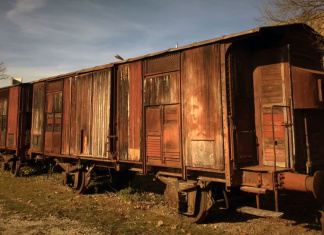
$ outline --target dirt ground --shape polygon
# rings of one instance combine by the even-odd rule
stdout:
[[[213,210],[204,224],[192,224],[184,217],[169,209],[162,194],[158,190],[139,189],[128,187],[118,190],[108,182],[93,184],[88,193],[81,195],[74,194],[70,188],[60,184],[60,174],[49,175],[45,174],[39,175],[31,174],[16,178],[11,178],[7,172],[0,172],[0,234],[68,234],[72,235],[83,234],[152,234],[156,233],[163,234],[241,234],[321,234],[321,227],[318,221],[316,212],[317,206],[312,199],[311,195],[299,194],[281,195],[280,208],[285,214],[280,218],[266,218],[249,215],[236,212],[236,208],[244,204],[251,204],[256,203],[248,198],[233,201],[232,207],[228,210]],[[263,197],[260,204],[264,208],[272,206],[271,197]]]

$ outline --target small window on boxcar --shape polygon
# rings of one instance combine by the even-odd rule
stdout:
[[[54,113],[61,113],[62,111],[62,93],[56,93],[55,95],[54,93],[53,109]]]
[[[318,93],[319,101],[322,102],[324,101],[324,79],[318,79]]]
[[[61,130],[61,115],[62,117],[61,113],[55,113],[55,117],[54,128],[54,132],[60,132]]]
[[[53,125],[54,117],[53,113],[48,113],[47,116],[46,131],[47,132],[52,132],[53,130]]]

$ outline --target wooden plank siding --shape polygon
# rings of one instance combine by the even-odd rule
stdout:
[[[142,63],[141,61],[135,62],[118,66],[117,75],[117,122],[118,144],[119,160],[139,162],[142,158],[141,154],[142,132]]]
[[[291,106],[287,98],[290,95],[285,92],[289,92],[289,74],[286,73],[289,71],[288,57],[288,53],[285,47],[279,47],[275,48],[259,50],[255,53],[254,60],[255,69],[253,74],[254,84],[255,117],[256,127],[256,134],[259,141],[259,151],[260,165],[274,166],[274,143],[272,129],[274,127],[276,146],[276,166],[288,167],[290,151],[289,146],[289,136],[288,129],[284,127],[286,123],[290,122],[290,112],[289,108],[277,107],[272,109],[273,106]],[[274,118],[274,123],[272,123],[272,114]]]
[[[50,156],[67,156],[74,155],[92,157],[108,157],[107,146],[108,137],[111,131],[111,85],[112,81],[111,72],[111,67],[96,71],[90,71],[85,74],[59,78],[52,81],[41,82],[33,84],[33,106],[32,131],[32,143],[31,153],[43,153]]]
[[[18,124],[19,116],[19,103],[21,88],[20,86],[14,86],[16,87],[11,87],[9,90],[9,95],[8,116],[8,120],[7,130],[7,134],[6,147],[9,149],[14,149],[17,147],[19,122]]]
[[[68,78],[64,79],[64,83],[63,88],[64,86],[63,93],[63,102],[62,127],[62,139],[61,154],[68,155],[70,154],[71,134],[71,125],[72,113],[71,111],[72,107],[71,103],[72,99],[71,94],[72,94],[71,90],[72,76]]]
[[[39,82],[41,83],[37,83],[33,84],[33,109],[32,116],[31,143],[31,152],[35,152],[39,153],[43,151],[44,137],[45,114],[45,82]]]
[[[180,100],[180,53],[171,53],[147,59],[144,61],[145,69],[144,67],[145,75],[143,85],[143,96],[145,112],[145,135],[146,159],[147,165],[181,168],[182,166],[181,145],[181,123]]]
[[[93,110],[92,126],[92,137],[91,135],[92,143],[92,152],[91,150],[93,156],[108,157],[107,139],[110,134],[111,120],[111,83],[112,79],[111,74],[111,69],[105,69],[107,70],[98,71],[93,73],[93,83],[92,106]]]
[[[8,102],[9,90],[8,88],[6,89],[2,89],[0,92],[0,148],[5,148],[6,146],[7,129],[8,115]]]
[[[65,154],[82,155],[97,157],[108,157],[107,146],[108,137],[110,133],[111,119],[111,111],[110,107],[111,103],[111,68],[107,69],[88,73],[66,79],[64,89],[63,127],[62,134],[63,142],[69,143],[70,149],[68,149],[68,145],[62,145],[62,154]]]
[[[224,169],[223,138],[221,99],[221,94],[219,56],[219,43],[205,46],[184,51],[181,57],[181,90],[182,112],[183,154],[186,166],[218,169],[220,170]]]

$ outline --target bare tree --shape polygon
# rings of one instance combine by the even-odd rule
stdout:
[[[5,62],[0,62],[0,80],[5,79],[6,79],[10,78],[10,76],[6,74],[6,67],[4,63]]]
[[[263,24],[293,23],[306,23],[314,29],[320,34],[324,37],[324,0],[264,0],[264,6],[260,9],[262,17],[258,19]],[[320,48],[324,51],[324,42],[322,37],[318,37],[318,44]]]

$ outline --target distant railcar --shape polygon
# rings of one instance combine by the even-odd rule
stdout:
[[[308,26],[301,23],[277,26],[263,27],[241,33],[205,41],[136,58],[74,72],[33,82],[30,158],[54,159],[63,169],[62,180],[81,193],[86,189],[93,173],[102,168],[131,171],[153,175],[166,184],[166,194],[169,205],[196,222],[201,222],[218,199],[218,191],[227,202],[227,191],[235,188],[255,194],[258,209],[260,195],[273,192],[275,199],[275,211],[279,210],[279,191],[284,190],[310,191],[324,205],[324,93],[323,55],[314,45],[319,36]]]
[[[32,86],[26,83],[0,89],[0,150],[3,161],[0,166],[4,169],[8,169],[15,176],[18,174],[21,162],[26,161],[27,152],[30,146],[31,101],[32,93]]]

